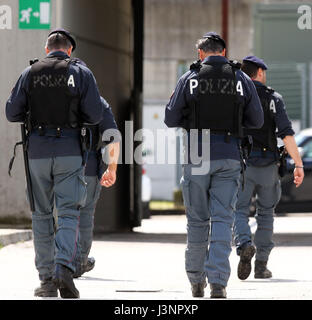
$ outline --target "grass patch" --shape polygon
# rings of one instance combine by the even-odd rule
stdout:
[[[152,202],[151,200],[149,206],[150,210],[164,210],[162,211],[171,210],[184,210],[184,206],[182,205],[176,204],[175,202],[171,201],[161,201],[153,200]]]
[[[31,229],[32,227],[32,222],[31,218],[23,217],[7,216],[3,216],[1,217],[0,218],[0,224],[1,228],[23,229]]]
[[[166,210],[180,210],[184,211],[185,210],[183,202],[182,190],[180,189],[175,189],[173,193],[173,201],[158,200],[154,200],[150,201],[150,210],[155,210],[159,211]]]
[[[175,209],[175,207],[174,202],[170,201],[151,201],[149,205],[150,209],[153,210],[170,210]]]

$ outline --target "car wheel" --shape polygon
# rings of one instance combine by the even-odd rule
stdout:
[[[149,219],[151,216],[151,212],[149,206],[149,202],[142,202],[143,220],[144,219]]]

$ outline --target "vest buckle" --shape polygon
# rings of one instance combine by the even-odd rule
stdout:
[[[56,137],[59,138],[61,137],[61,128],[59,127],[57,127],[56,132]]]
[[[39,136],[44,136],[45,135],[44,128],[41,126],[38,127]]]
[[[227,132],[225,136],[225,141],[226,143],[230,143],[230,142],[231,138],[230,140],[231,133],[229,132]]]

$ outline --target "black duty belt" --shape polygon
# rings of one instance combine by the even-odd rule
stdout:
[[[253,148],[251,152],[250,157],[254,157],[269,158],[276,158],[276,153],[266,149],[267,148]]]
[[[59,137],[70,137],[79,138],[81,134],[81,129],[77,129],[61,128],[42,128],[40,129],[38,128],[31,131],[31,134],[34,134],[40,136]]]

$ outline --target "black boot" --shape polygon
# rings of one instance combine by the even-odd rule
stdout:
[[[211,291],[210,296],[210,298],[226,298],[226,288],[220,284],[219,284],[214,283],[210,284]]]
[[[84,274],[85,272],[89,272],[90,271],[94,268],[95,264],[95,259],[92,257],[88,258],[88,259],[86,264],[81,264],[76,266],[76,270],[73,276],[73,278],[78,278]]]
[[[89,259],[88,257],[87,264],[83,265],[83,273],[91,271],[94,268],[95,264],[95,259],[92,257],[90,257]]]
[[[196,283],[191,285],[192,295],[194,297],[204,297],[204,290],[207,285],[206,280],[203,281],[199,283]]]
[[[272,278],[272,273],[271,271],[267,269],[267,261],[263,261],[257,260],[255,262],[255,273],[254,277],[258,279]]]
[[[51,277],[50,279],[49,279],[42,281],[41,282],[40,287],[36,288],[34,292],[34,296],[39,297],[58,297],[57,287]]]
[[[255,248],[253,245],[249,245],[245,247],[243,247],[240,251],[240,260],[238,266],[237,273],[238,277],[240,280],[244,280],[248,278],[251,272],[251,260],[255,253]]]
[[[79,292],[75,286],[74,284],[73,277],[73,273],[70,269],[65,266],[60,264],[56,264],[55,271],[55,278],[54,280],[57,287],[60,291],[60,294],[62,298],[79,298]]]

